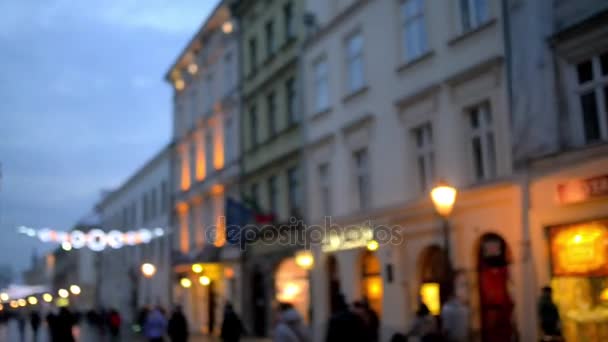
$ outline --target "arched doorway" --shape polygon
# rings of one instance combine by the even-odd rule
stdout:
[[[276,269],[275,280],[276,300],[292,304],[304,319],[306,322],[308,319],[309,293],[309,284],[307,271],[298,266],[295,261],[295,258],[289,258],[282,261]]]
[[[339,273],[339,269],[337,259],[334,255],[328,255],[327,260],[328,291],[329,297],[330,313],[334,313],[338,306],[338,301],[341,294],[341,287]]]
[[[509,278],[508,266],[510,262],[510,252],[506,242],[500,235],[493,233],[489,233],[481,236],[477,252],[478,268],[478,278],[480,306],[481,329],[482,341],[490,341],[494,342],[511,341],[514,331],[512,316],[514,306],[508,286]]]
[[[362,294],[363,298],[367,300],[373,310],[381,317],[382,312],[382,304],[383,290],[381,274],[381,264],[379,258],[372,252],[367,250],[363,252],[361,259],[361,264]]]
[[[437,245],[432,245],[423,249],[418,260],[418,275],[419,285],[418,294],[422,302],[427,305],[432,314],[436,315],[440,314],[441,304],[448,299],[446,293],[447,289],[445,284],[449,270],[446,257],[445,250],[441,247]]]

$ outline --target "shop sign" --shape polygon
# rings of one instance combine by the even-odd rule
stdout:
[[[373,240],[373,231],[371,227],[367,226],[347,226],[342,229],[332,230],[328,231],[322,242],[322,252],[331,252],[366,247],[369,241]]]
[[[550,241],[552,265],[552,272],[554,276],[608,276],[608,229],[604,223],[596,222],[582,224],[556,227],[550,228]]]
[[[574,180],[558,184],[557,189],[558,201],[562,204],[567,204],[583,202],[595,198],[604,197],[608,196],[608,175],[604,175],[586,179]]]

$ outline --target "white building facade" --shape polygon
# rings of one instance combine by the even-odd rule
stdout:
[[[98,303],[107,309],[117,309],[121,314],[125,322],[131,323],[135,320],[137,311],[146,306],[160,305],[168,309],[172,305],[170,288],[172,272],[170,261],[171,236],[174,232],[170,225],[171,204],[170,185],[170,151],[168,147],[162,150],[135,173],[121,186],[104,197],[97,206],[101,221],[101,229],[107,232],[112,230],[127,231],[136,231],[144,228],[152,230],[160,227],[166,233],[161,237],[156,237],[149,242],[132,246],[126,245],[119,249],[107,248],[99,253],[101,259],[100,266]],[[152,263],[157,271],[150,279],[142,273],[141,266],[145,263]]]
[[[351,231],[358,240],[343,244],[346,234],[342,232],[327,245],[315,248],[313,316],[316,340],[322,340],[335,296],[342,292],[349,302],[366,298],[381,317],[381,340],[388,341],[395,332],[405,333],[418,306],[420,295],[429,306],[439,305],[432,298],[445,295],[439,287],[444,278],[446,241],[442,231],[442,221],[434,211],[428,192],[441,179],[460,190],[450,219],[449,252],[452,268],[458,270],[456,292],[471,309],[472,334],[476,337],[513,334],[525,319],[522,303],[521,220],[520,207],[513,204],[521,199],[520,189],[513,181],[502,9],[500,2],[475,0],[444,3],[420,0],[388,1],[328,1],[310,0],[307,5],[316,18],[317,30],[306,47],[303,58],[306,89],[306,155],[308,222],[322,225],[328,216],[341,232]],[[366,251],[370,227],[388,226],[392,237],[374,235],[380,246]],[[496,319],[491,319],[491,304],[499,305],[502,314],[499,320],[514,323],[498,325]],[[502,300],[492,304],[488,296],[490,284],[496,284]]]
[[[166,78],[174,90],[172,169],[173,222],[176,229],[173,251],[174,302],[182,304],[193,334],[219,335],[224,304],[231,301],[240,313],[240,257],[238,245],[231,245],[226,230],[226,204],[229,199],[239,200],[240,194],[237,183],[239,175],[239,112],[240,108],[239,83],[239,54],[236,25],[232,20],[228,6],[222,1],[211,13],[168,71]]]

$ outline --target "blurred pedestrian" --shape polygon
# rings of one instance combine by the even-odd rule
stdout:
[[[441,312],[442,330],[446,341],[451,342],[465,342],[469,341],[469,332],[470,328],[469,323],[469,310],[467,306],[463,304],[459,298],[454,294],[452,294],[449,300],[445,303]]]
[[[223,320],[221,328],[221,337],[222,341],[229,342],[239,342],[240,338],[244,331],[241,319],[238,316],[234,310],[232,304],[228,302],[225,306],[224,311]]]
[[[414,337],[418,338],[422,342],[429,342],[440,341],[440,337],[435,317],[432,316],[428,308],[425,304],[421,302],[417,311],[416,316],[408,333],[408,337]]]
[[[344,341],[361,342],[367,342],[367,338],[363,320],[349,308],[343,295],[341,294],[337,294],[335,302],[335,310],[332,314],[329,321],[326,337],[326,342]]]
[[[161,311],[160,307],[156,307],[149,312],[145,320],[145,323],[143,328],[144,336],[151,342],[159,342],[163,341],[163,337],[167,329],[167,320]]]
[[[168,323],[168,334],[172,342],[185,342],[188,340],[189,332],[188,323],[183,313],[181,306],[177,305],[174,309]]]
[[[30,314],[30,322],[32,330],[32,335],[33,333],[32,340],[35,342],[37,341],[38,332],[41,322],[41,317],[40,315],[37,311],[33,310]]]
[[[278,319],[278,323],[275,329],[274,342],[309,342],[309,337],[303,322],[302,317],[292,304],[288,303],[280,303],[278,308],[279,312]]]
[[[365,328],[368,341],[373,342],[378,341],[379,331],[379,318],[377,313],[370,307],[369,302],[365,299],[354,303],[354,310],[361,318],[365,324]]]
[[[73,334],[72,329],[75,324],[75,318],[68,308],[62,307],[59,312],[59,313],[55,318],[55,337],[57,342],[75,342]]]
[[[112,341],[118,340],[118,338],[120,334],[120,330],[122,322],[122,320],[121,316],[117,310],[113,309],[111,309],[109,313],[109,328],[111,339]]]
[[[16,317],[16,318],[18,325],[19,337],[20,335],[20,341],[24,342],[25,340],[25,334],[26,320],[23,313],[18,313]]]
[[[548,337],[561,337],[560,318],[558,309],[552,298],[552,288],[549,286],[544,286],[542,290],[538,305],[538,311],[541,328],[544,334]]]

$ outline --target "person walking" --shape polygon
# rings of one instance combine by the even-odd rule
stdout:
[[[41,318],[40,314],[36,311],[35,310],[30,313],[30,322],[32,330],[32,341],[37,342],[38,331],[41,323]]]
[[[181,306],[176,306],[173,311],[168,323],[168,334],[172,342],[185,342],[188,340],[189,330],[187,321],[183,313]]]
[[[363,320],[349,308],[343,295],[338,293],[335,300],[335,309],[330,318],[326,335],[326,342],[346,341],[359,342],[369,342]]]
[[[26,319],[22,313],[18,313],[16,319],[17,319],[19,335],[20,335],[20,341],[24,342],[25,340],[25,333],[26,323]]]
[[[234,310],[232,304],[228,302],[225,306],[224,311],[223,320],[221,328],[221,337],[222,341],[229,342],[238,342],[240,339],[244,331],[241,319],[238,316]]]
[[[556,338],[561,337],[560,320],[559,312],[557,307],[552,298],[552,288],[549,286],[544,286],[542,290],[538,305],[538,309],[539,319],[543,333],[548,337]]]
[[[413,320],[412,325],[407,335],[409,337],[413,337],[417,338],[421,342],[431,342],[440,341],[440,338],[436,320],[430,313],[430,311],[424,303],[420,303],[419,309],[417,310],[415,319]]]
[[[149,312],[145,320],[143,331],[146,338],[151,342],[162,342],[164,334],[167,329],[167,321],[160,308],[161,307],[156,307]]]
[[[277,325],[275,329],[273,342],[308,342],[309,338],[308,333],[303,323],[303,319],[296,309],[289,303],[279,303],[279,313]]]
[[[442,331],[446,341],[451,342],[465,342],[469,341],[469,310],[467,306],[462,303],[456,295],[452,294],[449,299],[444,305],[441,313],[442,327]]]
[[[72,313],[66,307],[62,307],[60,310],[58,315],[54,317],[55,325],[55,341],[60,342],[75,342],[73,334],[72,329],[75,324],[75,319]]]
[[[365,328],[368,341],[373,342],[378,341],[379,335],[379,319],[378,315],[370,306],[368,301],[366,299],[353,303],[354,310],[356,314],[360,317],[365,324]]]
[[[122,322],[122,320],[121,316],[117,310],[113,309],[109,312],[108,324],[109,324],[110,337],[112,341],[116,341],[119,340],[120,330]]]

